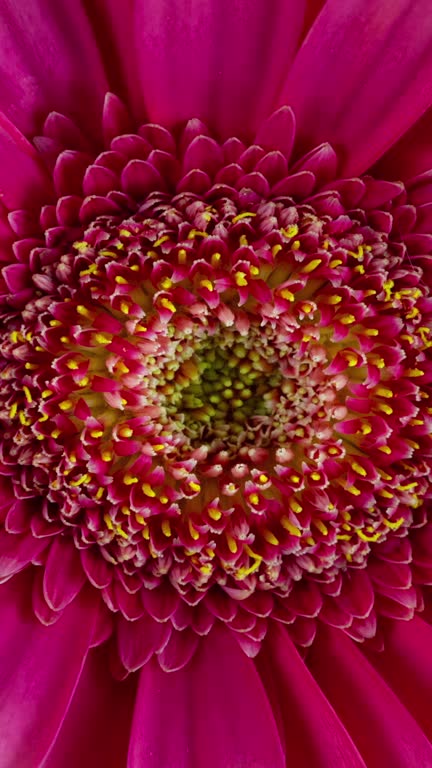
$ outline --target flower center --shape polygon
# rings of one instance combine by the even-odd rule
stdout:
[[[15,314],[5,302],[0,401],[2,463],[15,480],[18,493],[32,493],[48,500],[49,516],[61,520],[81,547],[99,546],[105,558],[153,584],[166,574],[180,592],[214,583],[254,590],[256,583],[284,591],[302,571],[332,577],[348,563],[364,565],[372,544],[412,524],[427,488],[428,469],[420,455],[430,419],[426,391],[420,386],[430,376],[430,328],[428,299],[418,270],[405,271],[403,261],[386,237],[352,216],[319,216],[311,206],[296,206],[288,199],[239,203],[221,194],[210,203],[186,192],[173,198],[163,193],[151,193],[139,212],[124,219],[98,217],[57,261],[41,262]]]

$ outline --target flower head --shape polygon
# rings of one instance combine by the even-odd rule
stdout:
[[[391,553],[424,524],[430,470],[431,296],[420,239],[402,220],[411,194],[403,185],[368,177],[336,180],[337,155],[325,144],[288,168],[294,135],[294,114],[285,107],[274,113],[248,148],[236,137],[219,144],[199,121],[191,120],[177,137],[159,125],[145,124],[135,133],[114,135],[107,150],[87,161],[72,147],[58,153],[53,170],[59,200],[42,206],[25,238],[20,237],[24,213],[16,210],[8,216],[16,235],[11,262],[2,267],[1,467],[22,520],[16,535],[30,537],[47,555],[45,598],[54,612],[64,606],[90,578],[109,607],[126,620],[168,619],[153,649],[165,668],[171,666],[165,635],[190,628],[182,664],[190,656],[204,627],[207,632],[216,617],[228,624],[251,655],[257,652],[268,625],[264,616],[287,622],[298,643],[309,646],[315,634],[315,616],[343,627],[358,640],[375,635],[376,614],[399,613],[400,572],[391,564]],[[111,95],[106,102],[105,121],[126,109]],[[137,667],[128,658],[120,622],[119,654],[127,669]],[[5,522],[18,516],[14,502]],[[143,631],[139,620],[127,634]],[[74,562],[75,579],[70,580],[70,559]]]
[[[11,628],[24,621],[32,639],[20,648],[24,633],[16,631],[24,673],[8,698],[27,700],[26,663],[33,645],[54,653],[53,669],[66,668],[63,695],[52,674],[53,712],[70,710],[51,757],[47,756],[61,723],[54,713],[30,757],[8,745],[4,768],[55,768],[69,752],[67,731],[96,679],[104,681],[107,702],[121,700],[128,731],[136,694],[128,768],[227,768],[285,766],[312,699],[320,722],[331,722],[336,735],[327,746],[302,745],[294,766],[374,766],[378,758],[365,735],[376,727],[373,713],[363,729],[340,680],[348,679],[360,698],[375,684],[382,710],[403,721],[405,709],[373,670],[374,664],[427,732],[424,716],[393,669],[398,649],[423,633],[414,654],[424,659],[431,631],[426,622],[430,608],[432,426],[431,163],[415,155],[415,173],[394,171],[411,162],[403,141],[381,156],[428,106],[432,88],[411,77],[412,115],[406,119],[407,90],[396,99],[394,68],[400,52],[399,15],[383,2],[374,10],[365,0],[351,0],[345,16],[336,0],[308,5],[304,29],[301,3],[282,3],[277,18],[290,35],[274,30],[261,64],[270,85],[251,99],[254,78],[244,78],[238,32],[247,23],[251,39],[270,17],[267,7],[254,1],[246,19],[241,1],[230,10],[227,55],[232,64],[224,91],[196,36],[191,56],[187,47],[189,29],[206,22],[209,3],[192,4],[199,20],[180,22],[178,11],[167,17],[165,2],[135,2],[118,12],[111,3],[87,4],[110,80],[125,99],[112,95],[85,19],[74,45],[83,47],[97,98],[92,105],[44,93],[36,113],[16,118],[33,142],[32,146],[6,116],[0,118],[0,156],[8,170],[0,213],[0,582],[0,613]],[[178,711],[187,696],[193,710],[215,689],[209,712],[229,711],[228,692],[240,689],[249,726],[259,710],[263,718],[247,746],[235,749],[230,735],[208,760],[201,745],[187,763],[156,737],[170,705],[170,685],[176,691],[170,721],[187,756],[195,741]],[[361,63],[382,48],[374,82],[386,84],[386,121]],[[420,35],[405,65],[432,75],[428,42]],[[417,765],[432,765],[431,746],[417,734],[407,715]],[[353,43],[362,13],[369,24],[372,43],[362,42],[359,57]],[[406,8],[408,42],[419,27],[420,3]],[[125,51],[124,41],[136,26],[147,43]],[[379,751],[379,764],[396,764],[397,747]],[[132,74],[139,70],[147,108],[146,118]],[[345,104],[355,82],[357,124]],[[350,80],[336,68],[354,56]],[[323,64],[308,86],[313,55]],[[125,765],[124,746],[106,759]],[[322,35],[332,46],[334,62],[322,50]],[[119,705],[105,706],[110,723]],[[100,117],[96,102],[107,92]],[[42,112],[44,128],[33,138]],[[251,102],[248,126],[242,113]]]

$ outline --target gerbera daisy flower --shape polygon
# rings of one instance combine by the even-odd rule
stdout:
[[[432,766],[431,684],[432,424],[432,155],[428,134],[432,99],[432,32],[428,2],[274,0],[223,2],[171,0],[90,0],[59,5],[49,0],[30,0],[21,6],[2,0],[0,64],[0,319],[0,768],[48,768],[103,765],[114,768],[356,768]]]

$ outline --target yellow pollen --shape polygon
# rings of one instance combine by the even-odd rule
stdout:
[[[301,536],[301,529],[291,523],[288,517],[284,516],[283,516],[280,521],[282,526],[286,530],[292,535],[299,537]]]
[[[106,513],[103,518],[106,525],[109,530],[113,531],[114,529],[113,523],[108,513]]]
[[[392,521],[385,519],[383,521],[384,525],[389,528],[393,530],[397,530],[403,523],[405,518],[401,517],[396,521]]]
[[[48,414],[44,414],[39,418],[38,423],[42,423],[48,420],[49,418]]]
[[[418,368],[413,368],[415,369],[408,369],[407,374],[407,376],[412,377],[419,377],[424,376],[424,371]]]
[[[222,514],[220,510],[214,507],[210,507],[208,510],[208,514],[213,520],[218,521],[222,516]]]
[[[333,295],[328,298],[328,300],[329,304],[334,305],[338,304],[342,301],[342,297],[338,295]]]
[[[128,438],[132,436],[133,435],[133,431],[130,427],[126,426],[122,426],[124,427],[119,428],[118,433],[120,437],[124,438]]]
[[[293,302],[295,297],[294,296],[294,295],[290,290],[286,289],[282,289],[280,292],[280,296],[284,299],[288,301]]]
[[[161,236],[158,240],[155,241],[154,246],[155,248],[160,246],[161,245],[165,242],[169,240],[169,236],[167,235],[163,235],[165,236]]]
[[[348,315],[345,315],[340,318],[340,322],[344,325],[348,325],[353,323],[357,321],[356,320],[355,316],[351,314],[346,314]]]
[[[378,495],[379,495],[384,498],[388,499],[392,499],[394,498],[394,494],[384,489],[382,489],[378,491]]]
[[[62,411],[66,411],[71,409],[73,406],[73,402],[70,400],[65,400],[60,403],[59,406]]]
[[[353,470],[358,474],[363,477],[367,477],[367,473],[366,471],[361,465],[354,461],[351,465]]]
[[[371,328],[369,329],[365,329],[364,333],[368,336],[378,336],[379,334],[379,333],[378,329]]]
[[[317,529],[324,535],[328,535],[328,529],[327,527],[322,520],[318,519],[313,521]]]
[[[188,525],[191,537],[192,537],[195,541],[199,539],[200,537],[199,531],[195,528],[191,520],[189,518]]]
[[[379,450],[387,455],[391,455],[392,452],[390,447],[388,446],[381,446],[380,445]]]
[[[51,432],[51,438],[52,436],[55,440],[56,439],[60,436],[61,432],[59,429],[56,429]]]
[[[90,317],[91,315],[90,311],[83,305],[77,305],[77,307],[76,308],[78,313],[86,317]]]
[[[238,550],[238,546],[236,541],[231,534],[227,533],[226,534],[226,538],[228,546],[229,549],[232,554],[236,554]]]
[[[268,476],[264,474],[261,474],[258,479],[258,481],[262,484],[264,484],[268,482],[269,480]]]
[[[102,333],[96,333],[94,336],[95,341],[99,344],[103,345],[108,344],[110,344],[112,340],[112,336],[110,334]]]
[[[339,259],[333,259],[329,264],[330,268],[334,269],[341,265],[342,265],[343,262]]]
[[[299,240],[294,240],[291,245],[291,249],[295,251],[300,249],[301,244]]]
[[[271,252],[274,257],[282,250],[282,246],[281,244],[277,244],[272,247]]]
[[[113,454],[109,451],[103,451],[101,455],[103,461],[108,462],[112,460],[113,456]]]
[[[126,474],[123,479],[124,484],[127,485],[131,485],[139,482],[137,477]]]
[[[28,370],[34,370],[38,368],[39,367],[38,364],[27,362],[25,364],[25,369]]]
[[[263,532],[263,536],[265,540],[266,541],[274,546],[278,546],[280,542],[279,541],[275,535],[268,529],[264,529]]]
[[[127,285],[128,283],[127,279],[120,275],[117,275],[115,278],[115,283],[119,284],[120,285]]]
[[[313,271],[322,263],[322,259],[314,259],[309,262],[301,271],[301,273],[306,274],[307,274]]]
[[[381,537],[382,533],[378,532],[375,534],[370,536],[364,533],[360,530],[355,531],[361,540],[368,542],[374,542],[378,541]]]
[[[214,287],[212,282],[210,280],[206,279],[200,281],[200,285],[204,288],[206,288],[211,292],[215,291],[214,290]]]
[[[14,402],[12,405],[9,412],[9,417],[10,419],[14,419],[16,417],[18,409],[18,403]]]
[[[361,491],[354,486],[346,486],[346,490],[351,494],[355,496],[357,496],[361,495]]]
[[[378,387],[376,391],[376,394],[382,397],[387,398],[391,398],[393,397],[393,393],[390,389],[382,387]]]
[[[259,499],[260,501],[258,494],[254,493],[252,494],[250,494],[248,498],[250,503],[253,505],[255,505],[259,504]]]
[[[161,526],[163,534],[168,538],[171,536],[171,528],[169,520],[164,520]]]
[[[243,219],[256,217],[258,215],[254,212],[250,212],[246,211],[240,214],[236,215],[232,220],[232,224],[234,224]]]
[[[144,494],[149,497],[152,498],[156,497],[156,494],[151,485],[147,483],[143,483],[141,487]]]
[[[91,479],[91,477],[88,473],[83,475],[77,480],[71,481],[70,484],[73,487],[77,487],[89,482]]]
[[[312,472],[310,476],[312,480],[316,481],[316,482],[320,481],[322,477],[320,473],[318,472]]]
[[[240,287],[243,287],[248,285],[248,283],[246,279],[246,273],[239,271],[237,272],[236,272],[234,276],[236,284]]]
[[[299,514],[302,510],[302,506],[298,503],[296,499],[292,498],[290,498],[289,503],[289,505],[291,509],[295,514]]]
[[[97,491],[95,495],[95,498],[99,500],[101,499],[104,493],[104,487],[100,486]]]
[[[87,377],[83,377],[78,383],[80,387],[86,387],[89,383],[89,378]]]
[[[103,430],[98,430],[94,429],[96,430],[91,430],[90,434],[92,438],[99,438],[103,436],[104,432]]]
[[[201,237],[206,238],[209,236],[207,232],[201,230],[193,229],[188,233],[187,239],[191,240],[195,238],[196,237]]]
[[[201,486],[200,484],[193,481],[192,481],[188,483],[190,489],[195,492],[197,493],[201,490]]]
[[[164,290],[168,290],[172,287],[173,283],[172,280],[167,277],[166,277],[162,279],[160,283],[160,288]]]
[[[161,306],[166,309],[167,309],[173,313],[177,312],[176,311],[176,308],[174,304],[167,298],[162,298],[160,301]]]
[[[393,413],[393,408],[387,404],[385,403],[379,403],[377,407],[378,409],[379,410],[385,413],[387,414],[385,415],[392,415]]]
[[[165,504],[167,504],[169,500],[169,498],[165,495],[161,495],[159,499],[160,503]]]
[[[116,534],[125,539],[128,539],[128,536],[126,532],[125,533],[119,524],[115,526],[115,530]]]
[[[27,386],[23,386],[23,391],[25,395],[26,399],[29,404],[33,402],[33,399],[30,390]]]
[[[216,252],[212,254],[211,259],[211,263],[213,267],[218,266],[220,262],[222,257],[220,253],[218,252]]]

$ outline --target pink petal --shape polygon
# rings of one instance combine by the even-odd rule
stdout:
[[[10,118],[28,135],[34,135],[41,120],[52,110],[63,112],[76,119],[79,125],[95,133],[99,133],[101,107],[104,94],[108,89],[95,42],[90,29],[83,3],[79,0],[72,0],[63,6],[50,0],[28,0],[24,3],[18,3],[13,0],[2,0],[0,7],[1,24],[0,33],[0,105]]]
[[[169,623],[159,623],[147,616],[143,616],[136,621],[132,622],[127,620],[121,619],[118,624],[118,633],[117,638],[120,658],[125,668],[129,671],[135,671],[141,668],[151,657],[155,653],[161,650],[168,642],[171,632],[171,627]]]
[[[0,618],[2,629],[0,637],[0,763],[3,768],[33,768],[40,765],[58,731],[79,677],[92,635],[94,620],[94,603],[87,592],[74,602],[54,625],[46,628],[33,617],[28,603],[31,581],[26,573],[0,588]]]
[[[40,157],[34,147],[29,143],[15,126],[8,120],[4,114],[0,112],[0,194],[5,205],[10,209],[25,207],[31,207],[38,203],[48,202],[52,192],[49,178]]]
[[[136,40],[142,87],[150,119],[169,126],[196,116],[208,121],[214,131],[222,136],[251,134],[265,116],[271,111],[277,97],[282,79],[292,60],[302,28],[305,3],[301,0],[273,0],[270,13],[268,0],[254,0],[233,3],[228,0],[192,0],[173,3],[169,0],[137,0],[135,18]]]
[[[130,726],[132,718],[136,686],[136,677],[132,676],[120,683],[109,674],[106,648],[92,650],[87,658],[70,706],[62,725],[60,732],[47,758],[43,764],[43,768],[93,768],[100,766],[107,768],[119,768],[126,765]]]
[[[432,108],[429,108],[425,113],[396,144],[392,146],[378,162],[374,168],[374,176],[386,178],[407,180],[432,168],[432,144],[431,140],[432,130]]]
[[[295,137],[295,117],[293,111],[288,107],[284,106],[272,114],[262,125],[259,129],[254,141],[254,143],[269,151],[278,150],[284,155],[287,161],[289,161]]]
[[[341,155],[346,175],[362,173],[383,154],[421,115],[432,102],[432,37],[430,25],[424,21],[430,17],[430,0],[408,0],[376,2],[372,0],[328,0],[298,54],[281,92],[280,103],[288,103],[293,108],[302,140],[301,149],[309,148],[322,141],[329,141]]]
[[[432,705],[432,670],[430,661],[432,642],[432,628],[420,616],[416,616],[410,622],[398,621],[394,622],[386,635],[385,648],[385,653],[369,653],[368,658],[421,726],[428,738],[432,740],[432,724],[430,716]]]
[[[432,767],[432,746],[416,722],[380,676],[366,660],[356,644],[340,631],[323,628],[310,652],[308,666],[355,742],[369,768],[381,768],[386,765],[395,768],[412,768],[416,766]]]
[[[347,732],[307,668],[284,628],[274,623],[263,646],[262,653],[258,656],[257,664],[274,710],[278,715],[278,723],[281,734],[285,741],[285,749],[287,757],[287,767],[304,768],[367,768],[365,764]]]
[[[43,538],[34,538],[31,534],[15,535],[0,531],[0,582],[5,581],[22,570],[40,554],[47,544],[47,540]]]
[[[141,673],[131,734],[128,768],[235,768],[285,768],[285,762],[272,713],[261,683],[253,664],[241,651],[229,631],[219,628],[211,630],[187,668],[168,674],[161,670],[156,661],[150,661]]]
[[[45,567],[44,578],[44,592],[48,605],[54,610],[60,610],[70,603],[80,591],[86,580],[86,576],[82,567],[79,553],[74,544],[72,537],[57,536],[51,545]]]

